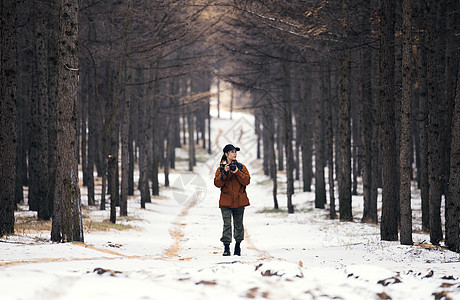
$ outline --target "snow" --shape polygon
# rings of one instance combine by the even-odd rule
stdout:
[[[293,200],[296,210],[296,214],[287,214],[283,190],[284,174],[279,174],[279,203],[283,212],[261,212],[272,208],[272,186],[261,170],[261,162],[255,159],[255,139],[251,130],[252,116],[233,112],[233,120],[221,112],[221,120],[214,117],[212,137],[216,144],[211,155],[198,151],[198,155],[204,157],[191,175],[187,173],[187,162],[178,163],[177,170],[171,170],[170,181],[174,186],[161,188],[161,197],[155,197],[142,210],[138,193],[129,200],[129,218],[118,221],[134,226],[133,230],[99,232],[91,230],[85,232],[85,243],[51,243],[47,235],[42,233],[20,233],[0,239],[0,299],[184,299],[335,299],[455,299],[460,299],[460,264],[459,255],[439,247],[422,247],[430,237],[423,233],[413,233],[415,246],[404,246],[397,242],[380,241],[379,226],[359,223],[362,207],[362,196],[353,197],[354,223],[328,219],[328,210],[314,209],[314,194],[296,190]],[[245,240],[242,244],[242,256],[223,257],[220,239],[222,222],[218,205],[219,189],[215,188],[212,180],[223,146],[231,141],[243,149],[238,155],[238,161],[245,163],[251,173],[251,184],[246,188],[252,205],[245,209]],[[109,212],[91,208],[88,213],[94,218],[108,218]],[[414,190],[414,215],[419,212],[420,200]],[[187,157],[186,150],[179,150],[177,156]],[[195,193],[196,198],[182,197],[181,192],[187,195]],[[82,186],[82,201],[86,205],[85,190]],[[419,226],[415,218],[414,229]],[[24,211],[17,214],[32,214]]]

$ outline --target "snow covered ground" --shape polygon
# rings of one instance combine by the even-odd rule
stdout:
[[[212,156],[198,150],[199,162],[192,175],[186,172],[186,162],[178,163],[177,169],[170,176],[171,188],[162,188],[160,197],[156,197],[141,210],[138,194],[129,200],[129,217],[118,221],[136,227],[132,230],[114,231],[85,231],[85,243],[51,244],[48,233],[20,233],[0,240],[0,299],[246,299],[460,299],[460,262],[458,254],[439,248],[425,246],[429,238],[426,234],[414,234],[415,246],[403,246],[396,242],[380,242],[378,225],[361,224],[359,220],[362,209],[362,197],[353,197],[355,222],[343,222],[328,219],[328,211],[314,209],[314,193],[304,193],[297,189],[293,199],[297,213],[272,212],[271,182],[261,172],[261,162],[255,159],[255,140],[251,128],[253,120],[249,115],[233,114],[233,121],[226,116],[221,119],[214,118],[212,134],[215,150]],[[245,212],[246,238],[242,245],[242,256],[223,257],[220,239],[222,224],[218,203],[219,189],[214,187],[212,179],[224,145],[231,141],[242,148],[237,158],[246,165],[251,173],[251,183],[247,190],[251,203]],[[108,219],[109,212],[91,208],[87,212],[93,219]],[[286,196],[280,193],[278,200],[282,210],[286,210]],[[414,208],[419,210],[420,202],[414,191]],[[281,193],[286,176],[281,173],[279,179]],[[85,191],[82,187],[82,201],[86,204]],[[178,156],[186,158],[186,153],[178,152]]]

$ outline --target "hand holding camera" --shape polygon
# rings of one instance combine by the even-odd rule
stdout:
[[[230,172],[229,171],[234,174],[235,173],[236,173],[239,168],[238,167],[238,163],[235,161],[230,162],[232,163],[228,163],[223,166],[223,170],[226,172]]]

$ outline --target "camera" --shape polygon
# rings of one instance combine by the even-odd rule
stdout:
[[[229,167],[231,171],[235,171],[237,167],[237,164],[235,162],[231,162],[229,165]]]

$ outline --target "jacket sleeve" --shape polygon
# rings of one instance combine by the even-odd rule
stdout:
[[[250,175],[248,170],[245,165],[242,165],[242,170],[238,170],[235,174],[238,181],[241,185],[245,186],[249,185],[250,181]]]
[[[225,174],[225,171],[222,175],[221,173],[221,169],[219,165],[215,173],[214,181],[214,185],[219,188],[221,188],[225,183],[225,182],[228,178],[228,174]]]

